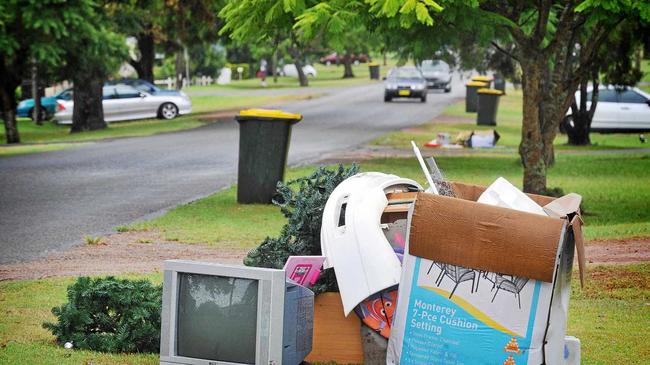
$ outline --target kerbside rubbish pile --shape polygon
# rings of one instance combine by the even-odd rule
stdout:
[[[575,193],[559,198],[525,194],[501,177],[488,187],[445,182],[431,159],[427,169],[416,147],[416,154],[430,183],[426,191],[414,181],[380,173],[364,173],[353,176],[339,185],[331,195],[324,210],[321,234],[321,243],[326,267],[334,267],[346,317],[354,310],[366,325],[388,339],[386,364],[506,364],[579,364],[579,339],[565,337],[572,267],[576,248],[582,278],[584,255],[579,207],[581,198]]]

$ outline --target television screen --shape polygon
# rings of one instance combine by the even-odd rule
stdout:
[[[258,280],[186,273],[179,273],[177,328],[176,342],[178,355],[193,358],[247,364],[255,364],[258,296]]]

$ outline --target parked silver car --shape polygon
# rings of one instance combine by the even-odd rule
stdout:
[[[170,120],[180,115],[191,113],[191,102],[188,96],[182,92],[178,95],[152,95],[148,93],[140,91],[131,86],[122,84],[108,85],[103,87],[103,104],[104,118],[106,122],[111,122],[138,119],[159,118]],[[72,124],[73,104],[73,100],[57,100],[57,108],[54,117],[58,124]]]

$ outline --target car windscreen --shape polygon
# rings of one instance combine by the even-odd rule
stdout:
[[[433,71],[442,72],[446,72],[450,69],[448,67],[445,63],[439,62],[434,62],[430,63],[423,63],[421,66],[422,71],[435,72]]]
[[[60,100],[65,100],[67,101],[72,100],[73,96],[73,89],[66,89],[57,95],[56,98]]]
[[[390,73],[389,78],[398,78],[403,79],[401,78],[410,79],[421,79],[422,77],[421,73],[419,70],[415,69],[397,69],[395,70],[394,71]]]

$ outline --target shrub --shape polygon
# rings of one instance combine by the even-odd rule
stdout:
[[[110,277],[93,279],[86,277],[82,277],[68,287],[67,293],[68,303],[52,309],[52,313],[57,317],[57,323],[44,323],[43,327],[51,331],[60,345],[71,341],[75,348],[107,352],[158,352],[160,340],[160,325],[162,286],[155,286],[145,280],[135,281]]]
[[[323,210],[328,199],[333,190],[344,180],[358,173],[359,167],[354,163],[349,169],[339,164],[338,169],[332,170],[320,167],[309,176],[290,181],[286,184],[279,182],[277,190],[280,198],[274,201],[288,221],[281,231],[280,237],[276,238],[267,237],[258,247],[250,251],[244,260],[244,265],[281,269],[289,256],[302,255],[321,255],[320,233]],[[313,289],[315,293],[338,290],[333,270],[325,270]]]

